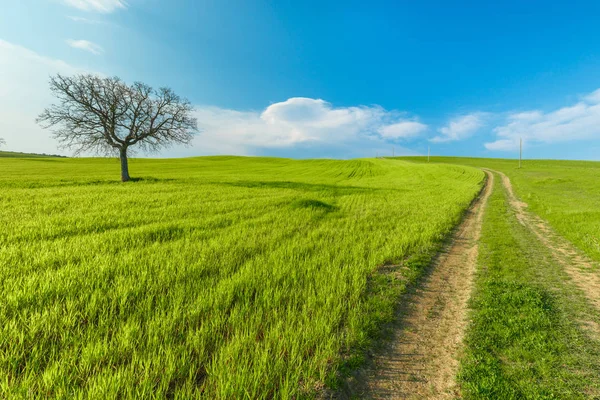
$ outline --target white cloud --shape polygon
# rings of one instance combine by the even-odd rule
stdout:
[[[340,157],[364,157],[391,153],[391,147],[386,141],[394,136],[404,138],[416,133],[420,125],[412,118],[405,118],[405,114],[395,111],[389,111],[377,106],[335,107],[323,100],[306,98],[291,98],[285,101],[273,104],[260,111],[242,111],[206,106],[197,106],[195,113],[202,131],[195,139],[192,148],[174,148],[163,152],[160,156],[187,156],[213,154],[228,154],[249,155],[266,154],[305,157],[335,156]],[[7,142],[4,149],[15,151],[70,154],[58,149],[50,131],[40,128],[35,122],[36,116],[53,101],[48,85],[49,76],[58,73],[71,75],[86,72],[62,61],[43,56],[26,48],[0,40],[0,131]],[[395,145],[396,154],[411,154],[408,150]]]
[[[599,88],[585,97],[585,100],[593,104],[599,104],[600,102],[600,88]]]
[[[100,24],[104,23],[102,21],[94,20],[83,17],[77,16],[72,16],[71,15],[67,16],[67,18],[75,22],[89,24]]]
[[[104,49],[100,46],[94,43],[87,40],[77,40],[69,39],[65,42],[71,47],[82,50],[87,51],[95,55],[99,55],[103,53]]]
[[[393,139],[401,138],[406,139],[416,137],[428,129],[427,125],[421,123],[416,121],[403,121],[395,124],[384,126],[378,129],[378,133],[383,137]]]
[[[498,137],[496,141],[484,144],[488,150],[513,151],[519,149],[519,139],[522,138],[524,143],[541,144],[559,143],[568,141],[600,138],[600,89],[586,96],[579,102],[574,105],[565,107],[546,113],[537,110],[517,113],[509,114],[504,125],[496,127],[494,131]]]
[[[437,130],[441,134],[429,140],[436,143],[465,140],[470,137],[479,129],[485,125],[485,119],[488,113],[479,112],[469,114],[452,119],[447,125]]]
[[[127,3],[122,0],[62,0],[67,5],[85,11],[90,11],[104,13],[110,13],[116,10],[120,9],[124,9],[127,7]]]
[[[494,151],[514,151],[519,149],[519,138],[513,139],[501,139],[484,145],[486,149]]]
[[[196,115],[202,133],[195,139],[195,146],[203,152],[208,148],[217,153],[253,154],[262,149],[288,149],[296,146],[305,147],[326,147],[330,148],[367,145],[371,148],[384,145],[386,139],[405,139],[414,137],[426,129],[426,125],[413,121],[402,120],[402,114],[395,111],[388,111],[378,106],[333,107],[330,103],[320,99],[302,98],[291,98],[285,101],[272,104],[262,111],[240,111],[207,106],[197,108]]]
[[[1,136],[7,141],[3,149],[13,151],[48,153],[65,153],[58,150],[55,141],[51,137],[50,132],[39,127],[35,122],[36,116],[53,101],[48,85],[49,76],[57,73],[72,74],[84,72],[62,61],[43,56],[26,48],[0,40],[0,96],[0,128]]]
[[[15,72],[9,68],[14,63],[8,63],[11,54],[15,56],[15,62],[21,59],[25,59],[31,61],[35,64],[40,64],[53,69],[71,69],[72,67],[64,61],[50,58],[42,56],[26,48],[0,39],[0,53],[6,63],[7,69],[5,70],[0,70],[8,76],[9,72]]]

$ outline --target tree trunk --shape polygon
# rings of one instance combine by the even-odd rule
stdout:
[[[128,149],[124,148],[120,150],[120,154],[121,174],[121,178],[122,182],[126,182],[130,180],[128,165],[127,152],[127,150]]]

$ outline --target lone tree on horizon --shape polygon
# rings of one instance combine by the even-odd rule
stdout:
[[[0,147],[4,146],[6,143],[6,141],[2,138],[0,138]]]
[[[189,101],[178,96],[169,88],[154,89],[148,85],[138,82],[128,85],[115,76],[105,78],[89,74],[69,77],[59,74],[50,78],[50,89],[58,101],[42,112],[35,121],[44,128],[54,128],[53,135],[59,142],[61,147],[74,150],[76,155],[85,152],[92,152],[108,155],[119,155],[121,168],[121,180],[125,182],[130,180],[128,164],[128,156],[132,146],[147,152],[155,152],[176,143],[189,144],[197,130],[197,120],[192,117],[193,107]]]

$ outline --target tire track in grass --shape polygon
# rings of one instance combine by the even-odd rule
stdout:
[[[600,311],[600,275],[598,271],[598,265],[580,252],[569,242],[553,230],[548,223],[538,216],[526,210],[527,204],[519,200],[514,193],[510,180],[506,175],[498,171],[493,171],[501,176],[502,182],[508,194],[509,202],[514,211],[519,222],[533,232],[540,241],[550,252],[552,256],[563,268],[578,289],[582,291],[590,304]],[[581,321],[586,328],[597,336],[600,335],[600,323],[591,319],[587,321]]]
[[[351,395],[361,398],[384,399],[396,399],[453,398],[457,396],[457,387],[455,379],[458,368],[458,356],[461,351],[463,335],[467,324],[467,305],[471,292],[478,254],[478,240],[480,236],[485,206],[493,188],[493,175],[486,171],[487,179],[483,191],[470,207],[447,248],[440,254],[420,287],[415,287],[407,294],[399,311],[399,317],[392,341],[373,361],[373,368],[365,374],[364,382],[357,382],[355,392]]]

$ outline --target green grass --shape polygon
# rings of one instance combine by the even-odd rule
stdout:
[[[119,184],[118,161],[103,159],[0,159],[0,353],[0,397],[117,398],[196,398],[276,398],[309,397],[324,383],[335,386],[337,374],[358,364],[382,325],[393,317],[394,307],[407,283],[415,279],[479,190],[484,175],[474,168],[443,165],[419,165],[393,160],[305,161],[265,158],[209,157],[173,160],[130,160],[135,183]],[[395,279],[391,269],[380,266],[402,264],[408,280]]]
[[[562,268],[553,261],[549,252],[526,227],[519,224],[508,204],[500,179],[496,176],[495,189],[487,206],[480,244],[479,270],[472,302],[471,322],[466,340],[466,353],[461,365],[460,382],[466,399],[519,399],[594,398],[600,394],[600,347],[578,325],[579,319],[598,318],[598,313],[591,309],[580,292],[574,289]]]
[[[530,210],[548,221],[555,230],[596,261],[600,261],[600,162],[544,160],[523,160],[522,169],[518,169],[518,160],[438,157],[431,157],[432,163],[447,163],[490,168],[504,172],[511,180],[516,195],[528,204]],[[420,162],[427,161],[422,157],[411,157],[405,159]]]

